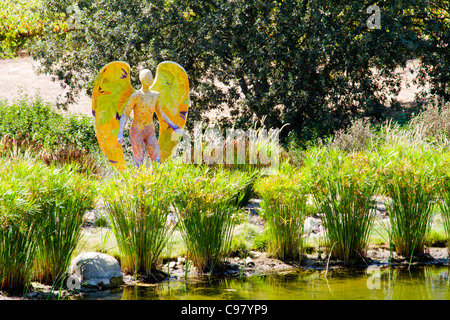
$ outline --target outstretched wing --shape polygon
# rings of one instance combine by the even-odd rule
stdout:
[[[182,128],[184,127],[186,121],[190,103],[189,94],[189,85],[188,76],[183,67],[176,63],[170,61],[166,61],[159,64],[156,71],[155,80],[150,89],[160,93],[160,103],[162,111],[167,115],[172,122]],[[173,148],[179,143],[171,139],[173,131],[163,120],[161,115],[157,113],[159,124],[159,137],[158,141],[161,153],[161,163],[171,156]]]
[[[94,117],[96,135],[100,147],[103,153],[112,164],[120,170],[126,168],[125,160],[122,147],[117,140],[119,129],[119,121],[128,100],[134,91],[130,81],[130,67],[127,63],[118,61],[110,63],[101,69],[95,81],[92,97],[92,113]]]

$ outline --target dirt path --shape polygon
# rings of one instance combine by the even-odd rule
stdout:
[[[26,93],[31,96],[39,95],[46,101],[55,104],[59,100],[64,102],[64,96],[67,90],[62,88],[59,82],[52,81],[53,76],[49,75],[37,75],[33,69],[38,63],[29,57],[10,60],[0,60],[0,100],[8,100],[10,103],[17,99],[22,93]],[[68,110],[71,112],[81,113],[91,115],[91,98],[86,95],[82,95],[78,100],[76,104],[70,104]]]
[[[0,100],[6,99],[11,102],[18,98],[23,90],[32,96],[39,94],[44,100],[53,104],[57,102],[59,97],[63,101],[66,90],[62,88],[58,82],[54,82],[51,75],[38,75],[34,72],[34,68],[38,63],[31,58],[27,57],[13,60],[0,60]],[[418,61],[413,61],[408,63],[406,70],[398,70],[403,76],[402,89],[397,97],[400,102],[407,105],[413,102],[415,93],[418,92],[418,88],[411,83],[415,75],[407,70],[410,68],[415,71],[418,65]],[[77,103],[69,106],[69,111],[91,115],[91,97],[84,95],[78,99]]]

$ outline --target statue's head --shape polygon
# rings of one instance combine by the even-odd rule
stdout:
[[[139,78],[143,86],[144,85],[148,86],[152,85],[153,81],[153,77],[151,71],[147,69],[144,69],[140,71]]]

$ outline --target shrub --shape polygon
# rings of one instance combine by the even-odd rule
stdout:
[[[319,136],[327,135],[344,126],[355,116],[366,116],[383,121],[390,110],[384,106],[390,94],[396,94],[400,88],[400,73],[395,71],[397,67],[403,67],[406,60],[415,57],[421,58],[424,73],[429,76],[417,77],[419,82],[430,81],[431,88],[448,100],[448,80],[446,76],[450,59],[440,51],[448,45],[448,3],[444,0],[436,0],[426,4],[416,1],[405,4],[401,1],[393,1],[382,5],[382,29],[370,30],[365,23],[369,17],[365,10],[368,6],[366,1],[339,2],[267,1],[176,1],[155,0],[150,3],[134,0],[125,2],[105,0],[100,2],[79,0],[80,13],[78,17],[82,28],[71,33],[49,33],[36,45],[33,55],[39,59],[45,72],[58,75],[71,89],[71,94],[86,88],[91,90],[95,75],[109,61],[126,60],[135,68],[143,63],[154,67],[163,60],[177,61],[186,68],[190,77],[193,94],[190,115],[199,120],[202,112],[226,106],[231,109],[230,116],[243,127],[248,125],[253,115],[260,117],[267,115],[267,124],[275,128],[289,122],[302,141]],[[64,0],[42,0],[44,16],[52,20],[67,9],[68,2]],[[139,82],[135,75],[133,83]]]
[[[190,199],[186,204],[184,201],[177,201],[176,203],[179,213],[179,229],[186,245],[188,258],[192,260],[194,265],[199,272],[212,271],[221,263],[224,258],[229,253],[231,244],[234,225],[233,220],[233,215],[237,211],[229,199],[223,197],[218,193],[202,194],[198,194],[187,192]]]
[[[398,145],[393,148],[386,150],[385,164],[379,169],[379,176],[386,195],[392,199],[386,205],[390,220],[391,228],[389,232],[390,241],[397,253],[411,259],[414,255],[421,255],[424,251],[424,246],[431,226],[433,215],[432,209],[437,195],[440,174],[438,169],[439,155],[431,151],[417,149],[413,150]]]
[[[371,127],[369,122],[359,119],[351,122],[350,127],[345,130],[341,129],[336,132],[331,143],[327,146],[331,148],[336,148],[343,151],[348,152],[358,152],[363,151],[370,148],[374,143],[376,138],[376,135]]]
[[[0,58],[13,58],[17,56],[17,52],[22,49],[28,39],[34,36],[41,34],[44,26],[44,24],[40,17],[38,10],[37,10],[41,4],[41,0],[14,1],[10,0],[5,0],[0,3]]]
[[[205,166],[194,167],[188,166],[173,168],[171,164],[167,162],[163,171],[172,172],[174,178],[171,183],[175,194],[175,205],[179,224],[179,228],[186,246],[188,255],[199,272],[210,271],[221,264],[225,256],[229,253],[234,226],[240,219],[238,207],[240,195],[246,188],[252,176],[224,169],[219,167],[212,169]],[[166,171],[172,169],[174,171]]]
[[[0,138],[7,136],[15,137],[20,136],[33,140],[37,143],[41,144],[52,152],[60,149],[65,146],[70,146],[80,150],[93,151],[98,149],[94,126],[90,116],[72,114],[64,115],[54,110],[50,104],[44,102],[40,97],[36,97],[31,101],[27,95],[23,95],[11,105],[4,101],[0,101]]]
[[[450,156],[447,152],[444,157],[442,157],[441,161],[442,167],[439,169],[442,175],[439,185],[438,197],[439,199],[439,205],[441,216],[445,237],[447,248],[450,254],[450,171],[447,164]]]
[[[80,237],[83,216],[86,210],[92,207],[95,195],[94,184],[83,175],[78,174],[72,166],[57,168],[52,166],[48,167],[41,162],[19,161],[12,161],[0,160],[0,185],[2,200],[1,206],[2,220],[2,256],[3,261],[0,265],[9,269],[9,274],[13,275],[19,279],[16,284],[4,286],[14,288],[19,287],[32,276],[46,283],[52,283],[63,280],[74,250]],[[8,267],[6,261],[9,259],[12,264]],[[4,247],[9,243],[11,247]],[[13,252],[17,257],[12,256]],[[9,253],[9,257],[4,256]]]
[[[308,195],[303,185],[302,176],[294,171],[287,173],[282,171],[277,175],[264,178],[257,181],[255,187],[256,192],[261,196],[262,217],[267,224],[267,250],[282,260],[296,260],[301,258],[303,241],[302,238],[304,221],[308,213]]]
[[[450,137],[450,103],[441,103],[434,101],[428,105],[425,110],[412,119],[410,125],[415,128],[421,131],[424,137],[424,141],[426,139],[431,142],[437,143],[439,145],[448,144]]]
[[[152,174],[151,168],[143,166],[140,170],[133,170],[111,180],[103,191],[103,197],[105,201],[105,206],[112,230],[118,243],[121,266],[124,272],[136,275],[141,275],[148,279],[158,279],[157,264],[160,255],[174,229],[173,226],[167,225],[171,205],[173,201],[173,190],[168,188],[163,176]]]
[[[24,177],[28,184],[30,195],[39,206],[39,213],[37,218],[46,222],[40,231],[40,236],[37,241],[38,245],[37,260],[35,271],[36,278],[45,283],[52,283],[64,280],[65,273],[71,261],[72,255],[80,239],[84,213],[93,207],[96,194],[95,184],[85,176],[77,173],[75,166],[67,165],[63,167],[48,166],[36,163],[30,176]]]
[[[374,216],[370,211],[374,206],[373,196],[376,192],[375,170],[370,165],[370,160],[362,154],[345,154],[331,150],[328,166],[323,165],[317,173],[313,184],[314,195],[318,204],[320,212],[323,213],[323,224],[331,257],[344,260],[345,266],[353,260],[364,258],[369,239]]]
[[[32,269],[34,265],[34,258],[36,250],[36,233],[39,232],[42,221],[36,219],[37,208],[35,203],[30,200],[27,188],[24,182],[18,178],[12,178],[10,175],[12,164],[9,162],[0,161],[0,290],[17,293],[23,292],[32,277]],[[13,169],[17,169],[16,165]]]

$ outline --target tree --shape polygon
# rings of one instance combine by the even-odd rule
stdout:
[[[48,33],[35,47],[33,54],[43,65],[43,72],[54,73],[75,93],[83,88],[90,90],[95,76],[102,66],[113,60],[125,60],[132,65],[135,85],[138,66],[145,66],[154,69],[161,60],[174,60],[184,66],[190,77],[192,91],[190,119],[200,119],[202,112],[217,108],[230,107],[234,125],[241,127],[249,126],[253,117],[266,119],[266,125],[279,128],[289,122],[288,130],[293,130],[302,141],[328,134],[348,124],[354,117],[370,117],[374,122],[390,117],[388,105],[397,106],[395,99],[389,99],[389,94],[398,92],[400,83],[396,68],[405,66],[409,58],[422,58],[423,68],[419,81],[424,82],[427,73],[434,92],[448,101],[449,36],[448,1],[375,1],[381,12],[381,29],[369,29],[366,22],[370,15],[366,11],[368,4],[364,1],[325,1],[285,0],[275,1],[253,0],[179,0],[146,2],[135,0],[124,2],[109,0],[84,1],[79,1],[81,28],[70,32]],[[71,3],[66,0],[45,0],[45,16],[63,12]],[[231,126],[230,120],[222,119],[221,126]]]

